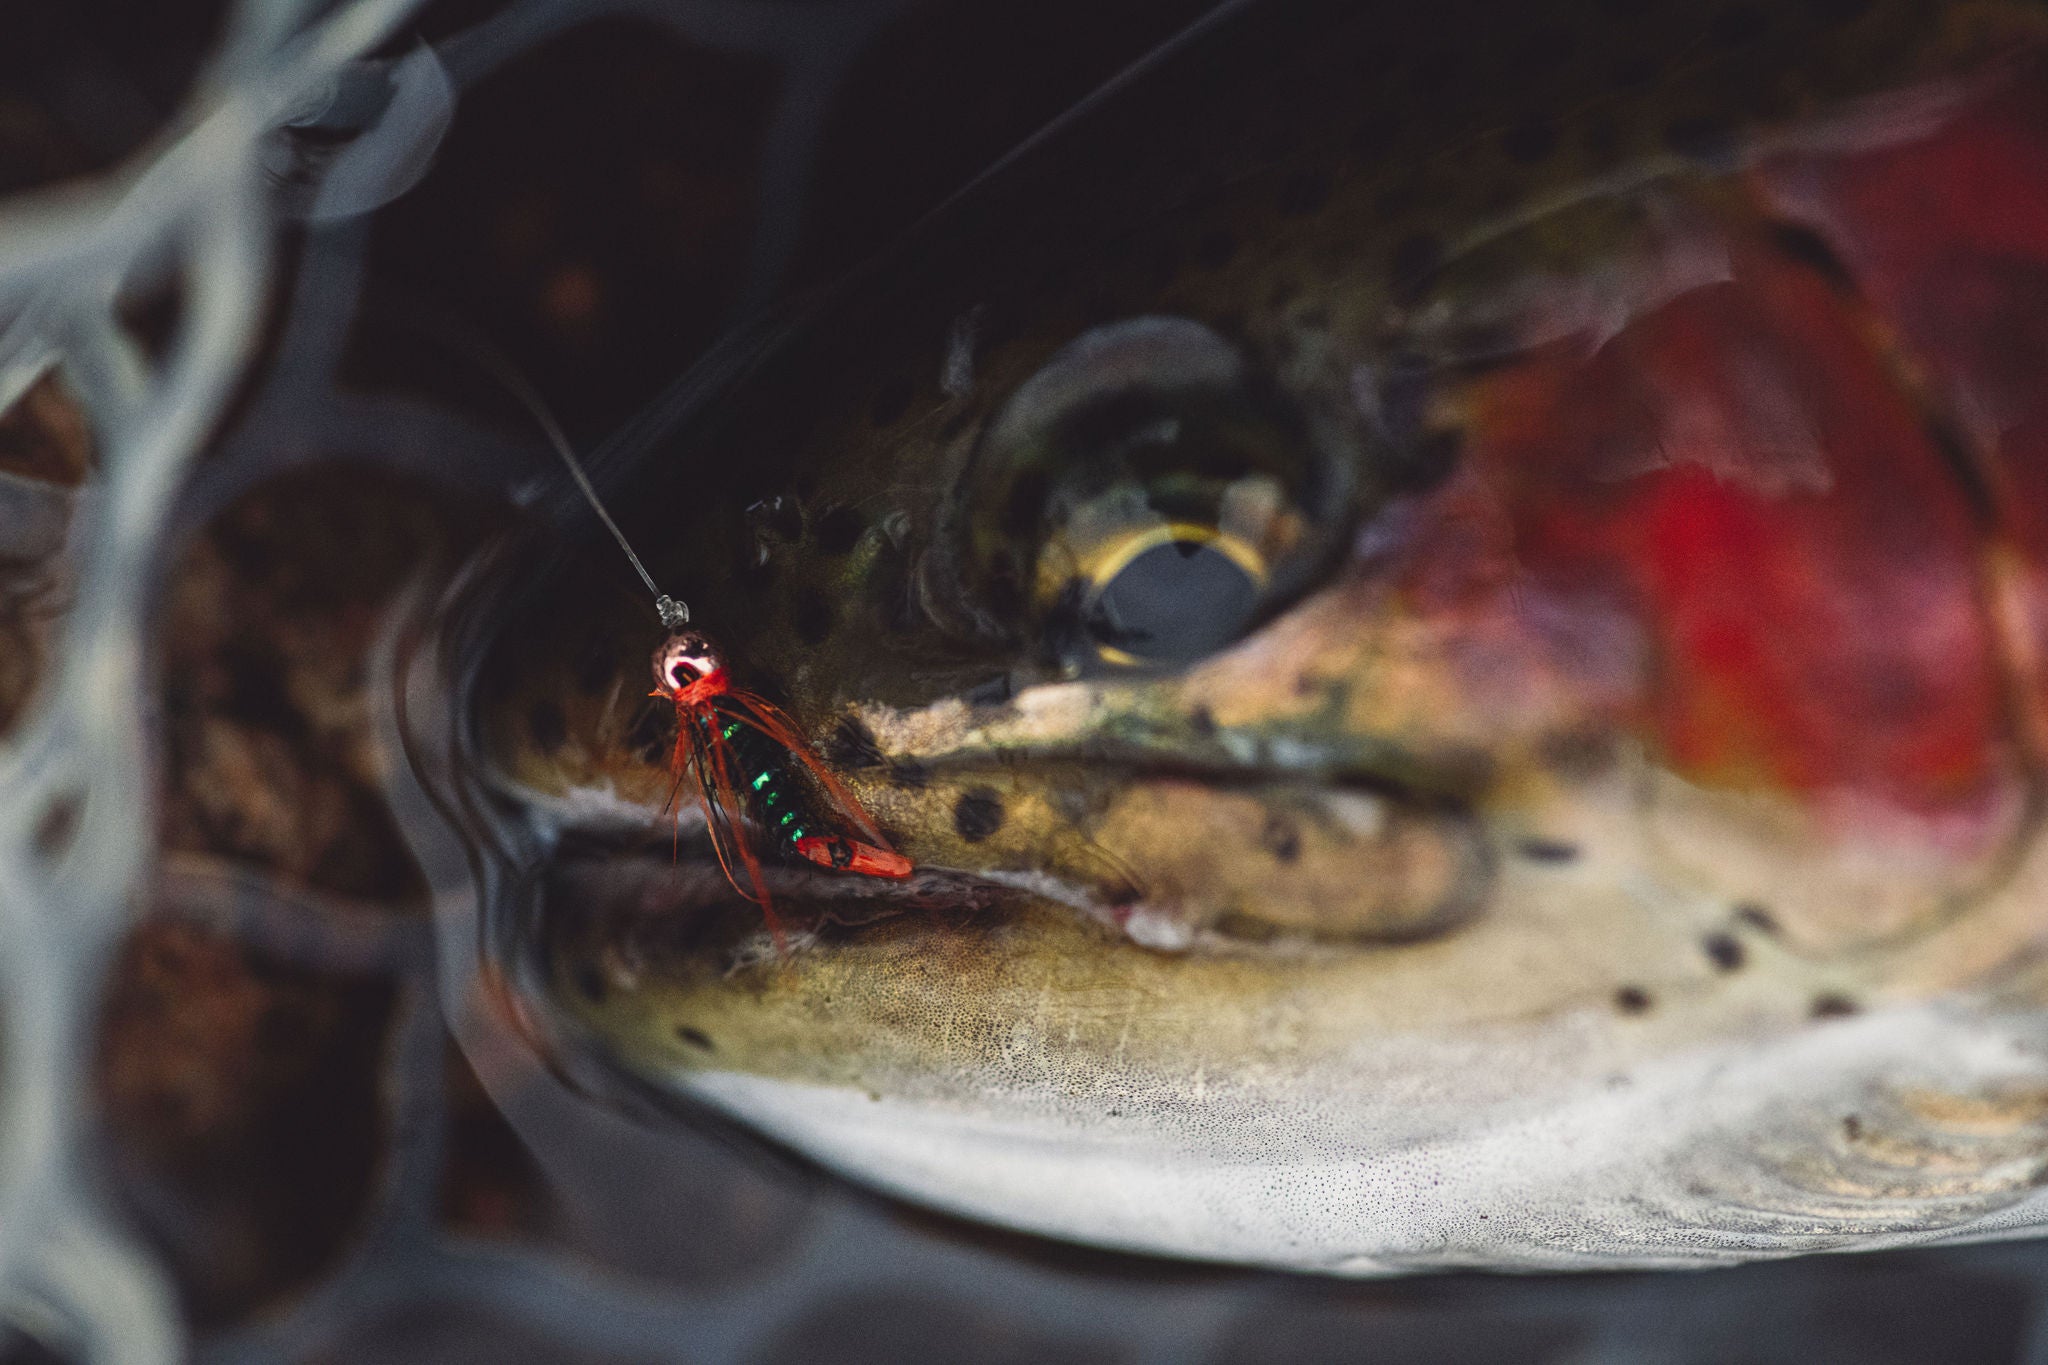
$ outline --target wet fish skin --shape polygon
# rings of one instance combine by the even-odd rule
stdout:
[[[1922,194],[1944,165],[2019,186],[2048,142],[2030,7],[1898,5],[1747,21],[1658,6],[1630,23],[1594,6],[1552,63],[1532,32],[1462,49],[1455,5],[1400,35],[1279,15],[1189,51],[1003,172],[787,338],[647,462],[623,518],[652,563],[816,733],[901,848],[936,873],[891,915],[807,881],[817,932],[786,959],[752,951],[753,930],[688,879],[621,855],[564,873],[536,939],[559,1013],[611,1063],[889,1190],[1019,1227],[1133,1248],[1363,1274],[1441,1265],[1661,1265],[2031,1228],[2048,1091],[2034,958],[2042,901],[2032,392],[1995,340],[2040,335],[2033,293],[2048,215],[2023,195]],[[1072,624],[999,558],[1051,515],[1017,497],[1039,449],[1091,429],[1093,388],[1142,397],[1140,416],[1225,431],[1294,501],[1272,521],[1271,592],[1235,643],[1176,669],[1072,668]],[[659,743],[587,658],[637,659],[635,614],[591,611],[597,560],[536,586],[480,713],[505,768],[540,806],[605,784],[626,808],[660,804]],[[527,719],[544,702],[566,716],[558,743],[534,745]],[[1051,507],[1100,507],[1054,479]]]

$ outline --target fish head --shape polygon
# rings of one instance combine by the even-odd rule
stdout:
[[[669,717],[617,685],[613,661],[644,647],[646,615],[596,549],[509,595],[524,666],[492,670],[472,702],[498,777],[551,821],[597,810],[633,836],[547,867],[522,943],[561,1035],[643,1089],[715,1107],[831,1167],[912,1199],[1029,1230],[1127,1248],[1363,1274],[1437,1265],[1661,1265],[2031,1226],[2048,1092],[2037,961],[2042,910],[2037,476],[2025,455],[2043,412],[2009,347],[2048,336],[2048,201],[2048,135],[2030,20],[1930,5],[1837,27],[1800,17],[1760,47],[1694,64],[1665,28],[1610,39],[1663,73],[1624,96],[1602,84],[1616,53],[1473,81],[1361,80],[1395,59],[1371,24],[1271,35],[1266,15],[1208,29],[1083,120],[1029,148],[816,310],[714,362],[715,393],[666,426],[613,496],[659,581],[686,596],[745,684],[779,700],[917,873],[901,883],[769,866],[786,952],[701,857],[668,860]],[[2006,190],[1927,194],[1965,163]],[[1706,133],[1673,108],[1758,109]],[[1160,188],[1176,159],[1206,176]]]

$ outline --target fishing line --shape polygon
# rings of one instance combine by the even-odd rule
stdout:
[[[476,366],[499,384],[534,419],[580,491],[655,600],[654,606],[664,628],[674,634],[690,621],[689,607],[661,590],[601,500],[567,436],[541,396],[496,345],[453,316],[432,312],[413,305],[395,310],[403,313],[408,323]]]

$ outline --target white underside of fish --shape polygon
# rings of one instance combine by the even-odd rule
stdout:
[[[1588,1029],[1558,1028],[1511,1049],[1411,1038],[1361,1051],[1351,1072],[1294,1078],[1284,1097],[1245,1083],[1211,1081],[1106,1118],[1101,1098],[1045,1088],[989,1094],[971,1107],[723,1072],[677,1077],[676,1085],[854,1178],[921,1203],[1031,1231],[1131,1250],[1369,1277],[1457,1265],[1531,1269],[1699,1266],[1828,1249],[1866,1249],[2024,1234],[2048,1222],[2048,1200],[2038,1190],[2047,1104],[2002,1105],[1995,1097],[2048,1094],[2048,1020],[1948,1003],[1887,1009],[1814,1027],[1768,1043],[1708,1048],[1605,1074]]]

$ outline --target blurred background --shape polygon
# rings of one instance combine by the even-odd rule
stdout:
[[[158,763],[144,815],[160,846],[140,909],[92,947],[77,1038],[56,1078],[77,1108],[57,1160],[123,1247],[140,1298],[35,1253],[0,1359],[417,1362],[975,1361],[2048,1362],[2048,1250],[2030,1244],[1807,1260],[1702,1274],[1460,1277],[1349,1285],[1146,1261],[1007,1236],[894,1206],[723,1131],[647,1133],[616,1117],[546,1100],[514,1114],[530,1057],[466,1055],[447,1038],[436,998],[428,890],[383,794],[394,757],[376,733],[377,632],[408,583],[454,564],[509,521],[551,457],[497,386],[413,325],[421,315],[456,319],[505,352],[586,448],[619,426],[739,321],[801,298],[876,251],[1025,137],[1208,9],[1185,0],[436,0],[391,23],[263,143],[262,174],[297,215],[251,346],[262,362],[221,394],[210,440],[160,518],[169,540],[143,596],[162,653],[127,695]],[[201,0],[17,0],[0,18],[0,193],[43,192],[111,173],[171,142],[196,84],[232,78],[234,43],[261,44],[250,15]],[[19,727],[56,687],[59,631],[82,590],[61,529],[88,509],[109,436],[53,378],[16,366],[24,393],[1,420],[0,726]],[[146,360],[163,355],[188,304],[177,276],[142,266],[121,283],[116,310]],[[0,1234],[62,1240],[70,1204]],[[7,1064],[32,1040],[9,1014]]]

